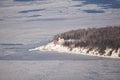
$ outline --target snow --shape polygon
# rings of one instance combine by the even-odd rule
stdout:
[[[52,48],[52,51],[47,52],[38,51],[28,51],[28,49],[32,49],[38,46],[39,46],[43,45],[47,43],[51,40],[53,36],[59,33],[74,29],[82,28],[95,27],[103,27],[109,25],[119,25],[120,23],[120,8],[111,8],[107,7],[107,8],[101,6],[97,4],[84,4],[85,0],[25,0],[27,1],[21,0],[22,1],[18,0],[19,1],[13,0],[0,0],[0,80],[99,80],[120,80],[120,61],[117,59],[110,59],[98,57],[91,56],[87,56],[75,54],[65,54],[64,51],[68,52],[68,49],[63,48],[64,47],[60,45],[56,45],[56,47],[51,46],[51,42],[47,48]],[[84,11],[86,10],[90,10],[103,11],[103,13],[88,13]],[[58,52],[53,52],[53,51],[53,50],[57,48],[57,49],[61,48],[59,51],[61,51],[59,55]],[[77,53],[80,51],[76,48],[72,50]],[[24,44],[22,45],[16,45],[16,46],[13,44]],[[44,45],[42,48],[46,48]],[[37,48],[35,49],[37,50],[41,47]],[[109,1],[113,1],[115,0],[111,0]],[[114,1],[118,1],[120,0],[116,0]],[[45,51],[47,50],[42,50]]]
[[[46,39],[45,38],[47,37],[43,37],[47,35],[48,39],[49,38],[56,34],[62,32],[73,29],[83,28],[94,27],[103,27],[109,25],[119,25],[120,13],[120,9],[118,8],[106,8],[99,6],[96,4],[84,4],[82,3],[86,1],[80,0],[81,1],[65,0],[41,0],[43,1],[36,0],[24,2],[18,2],[11,0],[1,0],[0,3],[0,38],[1,36],[0,42],[3,43],[21,43],[28,44],[37,41],[39,41],[38,37]],[[104,13],[88,13],[84,11],[86,10],[91,10],[104,11]],[[26,12],[28,13],[19,13],[22,11]],[[75,6],[77,5],[82,5],[80,6]],[[36,18],[36,15],[40,15],[38,16]],[[49,34],[45,33],[47,32],[51,34]]]
[[[54,35],[68,30],[81,28],[96,27],[103,27],[109,25],[119,25],[120,13],[120,9],[118,8],[106,8],[99,6],[96,4],[84,4],[85,1],[81,0],[80,1],[66,0],[37,0],[22,2],[10,0],[1,0],[0,3],[0,34],[1,40],[0,38],[0,43],[18,43],[29,44],[33,42],[34,43],[37,41],[43,40],[43,37],[45,40],[47,35],[47,39],[49,39]],[[88,13],[84,11],[86,10],[91,10],[104,11],[104,13]],[[23,11],[28,13],[19,13]],[[75,6],[77,5],[82,5],[80,6]],[[51,34],[46,34],[49,33]]]
[[[63,61],[65,60],[58,61],[60,60],[49,61],[51,60],[43,61],[16,61],[0,60],[0,80],[35,80],[69,80],[87,80],[89,79],[96,80],[100,79],[105,80],[110,80],[110,79],[114,80],[119,80],[119,70],[120,64],[119,60],[115,60],[103,59],[99,60],[99,59],[94,60],[92,59],[82,59],[80,60],[71,61],[67,60]]]
[[[51,43],[48,43],[45,47],[44,45],[36,48],[34,49],[30,49],[30,51],[36,50],[40,50],[45,51],[43,50],[53,51],[66,52],[70,51],[69,50],[68,48],[63,46],[60,44],[56,45],[58,44],[55,45],[52,41]]]
[[[105,57],[116,58],[120,58],[119,56],[120,52],[119,54],[120,49],[119,48],[117,52],[115,52],[115,49],[109,57],[109,52],[113,50],[111,48],[107,48],[105,51],[105,54],[104,55],[100,55],[97,48],[95,49],[93,49],[88,52],[86,52],[90,49],[89,48],[79,47],[74,48],[70,48],[66,46],[63,46],[61,43],[62,40],[62,44],[64,40],[63,39],[59,39],[57,44],[54,44],[54,42],[49,43],[46,45],[41,46],[33,49],[28,50],[31,51],[37,50],[42,51],[54,51],[61,52],[70,53],[81,54],[93,56]]]

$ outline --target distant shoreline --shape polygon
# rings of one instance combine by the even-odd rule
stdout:
[[[116,58],[120,58],[120,34],[119,36],[120,32],[120,26],[109,26],[111,27],[97,28],[82,29],[67,31],[69,32],[62,33],[54,36],[53,41],[50,43],[49,43],[46,45],[41,46],[34,49],[31,50],[49,51],[55,51],[68,53],[72,53],[88,55],[95,56],[107,57]]]

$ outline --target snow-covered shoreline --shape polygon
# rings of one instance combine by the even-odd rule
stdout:
[[[97,48],[95,49],[89,50],[89,48],[80,47],[72,48],[72,49],[66,46],[64,46],[61,44],[54,44],[54,42],[50,42],[52,43],[48,43],[47,45],[42,45],[44,46],[37,47],[33,49],[28,50],[31,51],[37,50],[42,51],[56,51],[62,53],[60,52],[71,53],[80,54],[84,55],[95,56],[102,57],[115,58],[119,58],[120,59],[119,55],[120,51],[120,50],[119,48],[117,53],[115,50],[113,50],[111,55],[109,55],[109,52],[113,49],[108,48],[105,50],[105,54],[101,55],[99,53]]]

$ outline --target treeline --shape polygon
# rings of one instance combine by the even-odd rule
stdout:
[[[83,29],[73,30],[63,33],[56,35],[55,35],[53,40],[58,40],[60,38],[64,39],[65,41],[63,45],[65,46],[72,47],[70,46],[75,47],[89,47],[93,48],[97,47],[97,48],[101,49],[101,51],[105,50],[106,48],[110,48],[118,50],[116,49],[120,48],[120,26],[108,26],[110,27],[97,28],[93,28]],[[71,40],[75,40],[73,41],[66,41],[71,39]]]

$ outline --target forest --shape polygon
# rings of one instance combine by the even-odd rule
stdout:
[[[112,48],[112,49],[117,51],[120,47],[120,26],[106,26],[108,27],[97,28],[93,28],[81,29],[73,30],[59,34],[55,35],[53,39],[53,41],[58,41],[59,37],[60,38],[65,40],[63,44],[64,46],[71,47],[86,47],[93,48],[97,48],[104,53],[104,50],[107,48]]]

